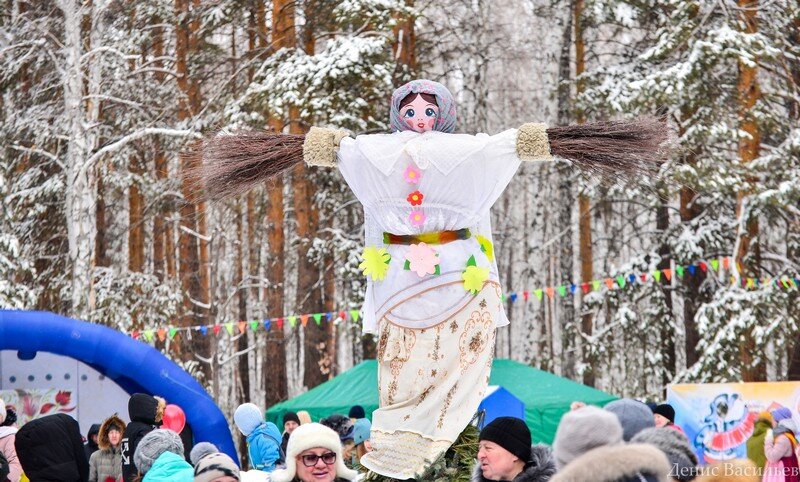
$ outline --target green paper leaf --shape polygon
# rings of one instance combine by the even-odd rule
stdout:
[[[258,328],[259,324],[259,322],[257,321],[251,321],[250,324],[251,330],[254,332],[256,332]]]
[[[557,287],[558,292],[561,297],[565,297],[566,295],[566,286],[564,285],[562,285]]]
[[[233,330],[234,326],[232,322],[228,322],[230,323],[225,323],[224,327],[225,325],[226,331],[230,334],[228,335],[233,335]]]
[[[388,265],[390,264],[391,260],[391,255],[387,253],[384,257],[385,258],[384,263]]]
[[[320,325],[323,314],[321,313],[315,313],[312,315],[317,325]]]
[[[592,286],[594,291],[599,291],[601,286],[601,281],[599,280],[593,280],[592,282]]]
[[[653,278],[658,282],[660,282],[661,276],[662,274],[660,270],[655,270],[657,271],[653,271],[652,274]]]
[[[440,269],[440,265],[438,264],[436,265],[435,266],[435,270],[434,275],[439,275],[441,274]]]
[[[543,296],[543,291],[542,289],[538,289],[534,291],[534,293],[538,300],[541,300]]]
[[[288,319],[289,322],[291,327],[293,328],[296,326],[297,320],[297,316],[289,316]]]
[[[621,275],[620,275],[616,277],[616,280],[619,287],[622,288],[625,286],[625,277]]]
[[[476,261],[474,255],[468,259],[467,266],[476,266]]]
[[[406,260],[404,264],[404,270],[410,270],[410,261],[408,260]]]
[[[354,322],[358,322],[359,320],[360,315],[359,310],[351,310],[350,312],[351,318],[352,318]]]
[[[168,337],[169,335],[170,340],[173,339],[177,332],[177,329],[173,327],[171,327],[168,332]]]

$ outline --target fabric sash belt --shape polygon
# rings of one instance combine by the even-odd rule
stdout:
[[[471,231],[467,228],[456,230],[450,230],[425,233],[414,235],[400,235],[384,232],[383,237],[384,244],[409,245],[419,243],[425,243],[431,245],[445,244],[453,241],[469,239],[471,236]]]

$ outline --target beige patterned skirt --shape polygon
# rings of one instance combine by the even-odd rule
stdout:
[[[378,347],[380,408],[373,413],[371,441],[374,450],[361,458],[361,465],[384,476],[399,479],[415,478],[432,462],[448,449],[471,420],[482,400],[488,384],[494,349],[496,322],[501,306],[499,285],[487,283],[469,304],[442,323],[425,329],[412,329],[400,327],[384,319],[380,322]]]

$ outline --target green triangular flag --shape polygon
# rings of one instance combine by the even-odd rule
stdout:
[[[561,297],[564,297],[566,294],[566,286],[564,285],[562,285],[557,287],[558,292]]]
[[[620,275],[616,277],[616,279],[617,283],[620,288],[624,288],[625,284],[625,277],[621,275]]]
[[[168,335],[170,339],[173,339],[177,332],[177,329],[171,326],[168,332]]]
[[[149,342],[152,342],[153,340],[154,335],[152,330],[146,330],[145,332],[144,330],[144,335],[145,339]]]
[[[595,291],[599,291],[601,285],[601,281],[599,280],[593,280],[592,282],[593,290]]]
[[[226,331],[230,334],[228,335],[233,335],[234,324],[231,322],[227,323],[225,323],[225,325]]]
[[[676,265],[675,269],[678,274],[679,277],[683,277],[684,275],[684,267],[680,265]]]
[[[714,271],[718,271],[719,265],[719,260],[717,259],[713,259],[712,261],[711,259],[711,264],[712,268]]]
[[[297,316],[289,316],[288,319],[289,322],[291,327],[293,328],[296,326],[297,320]]]
[[[256,332],[258,328],[259,324],[259,322],[257,321],[251,321],[250,324],[251,330],[254,332]]]
[[[656,270],[651,273],[654,279],[658,282],[660,282],[661,276],[662,274],[660,270]]]
[[[506,300],[506,296],[505,294],[501,294],[501,302],[505,302]]]
[[[317,325],[320,325],[321,321],[322,313],[315,313],[312,315]]]
[[[350,313],[351,317],[354,322],[358,322],[359,320],[360,315],[359,310],[351,310]]]
[[[543,296],[543,291],[542,289],[538,289],[534,291],[534,293],[538,300],[541,300]]]

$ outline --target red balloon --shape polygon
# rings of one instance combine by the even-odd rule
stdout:
[[[163,416],[163,421],[162,428],[166,428],[180,434],[185,427],[186,419],[184,411],[179,406],[172,404],[167,404]]]

